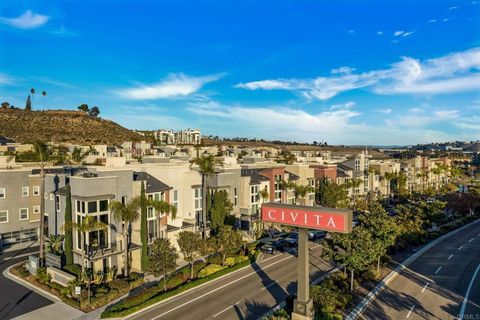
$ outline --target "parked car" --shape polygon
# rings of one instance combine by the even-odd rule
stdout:
[[[326,233],[325,231],[315,230],[310,230],[308,234],[310,240],[314,241],[322,238],[325,237]]]
[[[289,233],[285,239],[287,245],[290,246],[296,246],[298,243],[298,233]]]
[[[286,246],[287,246],[286,241],[284,238],[279,238],[273,241],[274,246],[277,251],[284,251]]]
[[[271,240],[261,246],[260,250],[264,253],[275,254],[276,250],[274,245],[274,241]]]

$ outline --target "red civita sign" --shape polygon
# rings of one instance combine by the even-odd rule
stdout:
[[[313,207],[271,203],[262,204],[262,221],[311,229],[323,230],[325,231],[347,233],[351,232],[352,228],[352,222],[353,218],[352,211],[320,207]]]

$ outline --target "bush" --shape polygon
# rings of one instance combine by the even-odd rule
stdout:
[[[116,278],[115,277],[108,285],[110,289],[118,290],[116,291],[118,292],[125,292],[129,290],[130,288],[130,286],[128,282],[122,279]]]
[[[225,259],[225,263],[223,264],[227,267],[230,267],[236,264],[235,262],[235,258],[233,257],[229,257]]]
[[[47,273],[47,272],[46,268],[38,268],[36,271],[36,276],[39,282],[46,284],[50,282],[51,280],[51,275]]]
[[[371,281],[372,282],[376,281],[379,277],[380,275],[378,271],[377,273],[377,270],[372,269],[363,273],[362,277],[367,281]]]
[[[139,273],[135,272],[131,272],[129,275],[130,282],[131,281],[136,281],[140,279],[143,279],[143,275]]]
[[[198,273],[198,277],[201,278],[205,277],[220,271],[223,269],[225,269],[226,268],[222,266],[217,264],[211,264],[209,265],[208,265],[204,268]]]
[[[222,258],[220,254],[214,254],[210,256],[209,255],[206,259],[206,262],[209,264],[215,264],[219,265],[222,264]]]
[[[178,273],[171,275],[167,280],[167,288],[169,289],[174,288],[187,281],[190,274],[189,273],[185,273],[179,272]],[[160,282],[163,284],[163,281]]]
[[[70,265],[65,265],[63,268],[63,270],[68,272],[75,276],[80,277],[81,273],[81,266],[77,264],[68,264]]]
[[[238,256],[236,257],[235,258],[235,264],[238,264],[248,260],[250,258],[247,256]]]

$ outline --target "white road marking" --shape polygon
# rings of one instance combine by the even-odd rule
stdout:
[[[467,242],[471,243],[474,239],[475,238],[472,238]]]
[[[241,301],[237,301],[236,303],[228,307],[214,315],[213,316],[214,318],[223,313],[231,308],[232,308],[240,302]]]
[[[466,292],[462,305],[460,313],[458,316],[458,319],[464,319],[465,310],[467,305],[470,292],[473,285],[473,283],[480,269],[480,264],[479,264],[476,269],[473,275]]]
[[[153,318],[152,319],[152,320],[157,319],[163,316],[187,305],[202,298],[211,294],[228,286],[244,279],[253,275],[255,275],[258,273],[255,271],[251,273],[250,273],[235,280],[226,284],[216,288],[206,293],[196,297],[161,314]],[[285,260],[293,258],[294,256],[292,255],[277,261],[269,265],[262,268],[262,270],[264,270],[279,263],[284,261]]]
[[[414,308],[414,306],[413,304],[409,311],[406,317],[407,318],[409,318]]]
[[[448,258],[447,260],[450,260],[454,255],[452,253]]]
[[[5,261],[7,261],[13,259],[24,257],[32,255],[34,255],[39,252],[33,252],[31,253],[27,253],[19,255],[13,256],[8,257],[3,259]]]
[[[423,293],[426,289],[429,284],[429,282],[427,282],[423,288],[421,292]]]
[[[461,246],[457,249],[460,250],[464,248],[463,244],[462,246]]]
[[[435,272],[436,275],[442,268],[442,266],[438,267],[438,268]]]

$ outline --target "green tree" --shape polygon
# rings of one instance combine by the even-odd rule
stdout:
[[[388,214],[378,202],[369,203],[368,210],[359,215],[358,220],[361,226],[371,233],[374,249],[375,256],[377,257],[377,272],[379,271],[381,258],[386,255],[388,249],[395,244],[396,237],[398,236],[400,231],[394,218],[389,216]]]
[[[149,258],[148,257],[148,249],[147,226],[147,208],[148,202],[145,193],[145,188],[143,180],[141,184],[140,204],[141,206],[140,237],[142,245],[141,258],[141,267],[144,271],[147,267]]]
[[[338,184],[325,177],[318,180],[318,187],[316,191],[316,201],[318,205],[326,207],[337,208],[346,208],[348,204],[348,194],[344,186]]]
[[[212,205],[210,209],[210,213],[211,225],[214,232],[216,234],[220,228],[224,226],[226,217],[231,213],[233,209],[233,205],[229,198],[228,192],[224,190],[219,190],[214,192]]]
[[[81,105],[77,107],[77,109],[86,113],[89,111],[89,106],[86,104],[81,104]]]
[[[83,151],[82,149],[78,147],[74,147],[74,148],[71,154],[73,162],[77,164],[81,164],[86,157],[90,154],[92,150],[91,149],[84,152]]]
[[[375,250],[374,243],[371,233],[368,230],[361,226],[356,226],[351,233],[346,234],[334,233],[330,238],[326,238],[322,244],[323,248],[323,254],[338,264],[343,266],[350,271],[351,278],[350,283],[350,290],[353,291],[354,281],[354,274],[360,272],[367,270],[376,258],[374,250]]]
[[[63,242],[64,236],[62,235],[50,235],[47,244],[47,251],[53,254],[61,256],[63,253]]]
[[[6,101],[1,103],[1,108],[3,109],[7,109],[10,105],[10,103]]]
[[[295,185],[293,189],[294,189],[295,199],[295,201],[297,204],[300,198],[300,203],[301,205],[305,205],[306,198],[307,194],[314,191],[314,188],[310,186],[306,185]]]
[[[240,248],[243,243],[241,234],[230,226],[226,225],[219,229],[219,232],[214,237],[210,238],[210,245],[216,252],[221,254],[222,261],[222,265],[224,265],[227,253],[232,250]]]
[[[207,178],[215,174],[215,157],[212,155],[203,155],[194,159],[191,164],[193,165],[197,165],[202,178],[202,236],[205,240],[206,237],[207,217],[207,195],[206,197],[208,191]]]
[[[178,254],[175,248],[168,239],[156,239],[152,246],[152,252],[149,261],[148,265],[147,270],[151,272],[156,276],[163,276],[164,291],[168,290],[167,289],[167,275],[176,269],[177,265]]]
[[[25,110],[27,111],[31,111],[32,107],[31,97],[32,96],[28,95],[25,106]]]
[[[423,236],[425,232],[423,228],[424,220],[423,222],[421,209],[415,206],[409,206],[399,205],[395,208],[397,213],[395,216],[395,221],[399,229],[399,234],[397,238],[397,251],[399,247],[405,247],[409,243],[418,243],[419,239]]]
[[[206,245],[204,241],[199,234],[189,231],[182,231],[178,233],[178,238],[177,242],[179,247],[185,261],[189,263],[191,271],[190,274],[190,278],[193,278],[193,271],[194,263],[201,255],[206,253]]]
[[[288,151],[285,151],[281,152],[278,159],[277,160],[278,163],[283,163],[287,165],[292,164],[296,161],[296,157],[290,152]]]
[[[140,218],[139,210],[141,206],[141,199],[138,197],[136,197],[124,204],[118,201],[112,201],[110,204],[110,210],[114,215],[115,219],[123,222],[123,227],[124,255],[124,262],[125,266],[124,271],[124,276],[128,278],[129,272],[129,253],[130,241],[129,237],[131,228],[131,224],[138,220],[139,216]]]
[[[65,230],[75,231],[79,232],[81,236],[80,239],[80,244],[82,263],[81,262],[82,274],[86,273],[85,272],[85,264],[87,248],[86,247],[86,235],[91,232],[101,230],[105,231],[109,227],[104,223],[97,220],[95,216],[88,215],[83,217],[80,223],[74,222],[69,223],[64,225]]]
[[[96,106],[93,107],[88,111],[89,115],[93,117],[97,117],[100,113],[100,109]]]
[[[69,265],[73,264],[73,243],[72,230],[65,230],[65,239],[64,243],[65,249],[66,264]],[[65,224],[70,225],[72,222],[72,211],[71,188],[69,182],[66,186],[66,197],[65,220]]]
[[[47,96],[47,92],[44,90],[43,92],[42,90],[43,102],[43,107],[45,110],[45,97]]]

